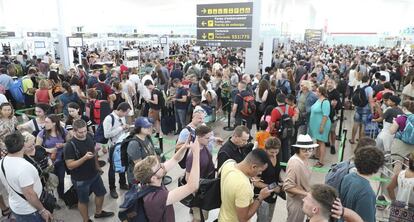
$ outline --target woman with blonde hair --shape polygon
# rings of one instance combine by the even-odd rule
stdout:
[[[35,95],[35,104],[41,103],[45,104],[49,104],[53,102],[54,101],[54,97],[53,96],[52,91],[49,86],[49,81],[45,79],[43,79],[39,81],[39,89],[36,90]]]

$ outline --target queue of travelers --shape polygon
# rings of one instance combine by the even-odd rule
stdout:
[[[278,210],[275,206],[279,198],[286,200],[287,221],[329,221],[336,218],[345,221],[376,221],[377,197],[370,183],[370,178],[381,170],[385,163],[384,156],[393,152],[407,158],[382,194],[391,202],[403,204],[401,209],[414,203],[412,166],[414,151],[414,62],[411,54],[397,48],[363,48],[344,45],[331,47],[291,42],[290,52],[281,47],[274,51],[271,66],[258,73],[244,73],[244,50],[228,48],[202,48],[196,51],[191,45],[171,45],[171,55],[164,55],[158,47],[140,47],[140,67],[125,67],[120,52],[82,49],[80,63],[66,72],[55,65],[53,59],[45,61],[23,54],[24,62],[11,57],[2,57],[0,72],[0,104],[1,191],[0,206],[3,215],[21,221],[52,221],[54,211],[67,205],[69,192],[74,190],[76,206],[84,222],[92,221],[88,205],[91,193],[95,193],[95,219],[113,217],[118,210],[129,221],[140,221],[129,213],[131,204],[122,204],[120,209],[102,209],[106,193],[113,199],[135,200],[132,205],[139,205],[148,221],[175,221],[174,204],[190,198],[194,200],[187,203],[192,221],[204,221],[211,217],[211,208],[202,204],[204,200],[195,201],[205,189],[208,183],[220,188],[220,193],[209,197],[219,211],[218,221],[250,221],[256,214],[258,221],[277,221]],[[338,125],[344,121],[344,108],[354,111],[354,118],[346,120],[353,124],[349,144],[354,147],[354,156],[347,163],[353,166],[335,184],[315,184],[311,177],[313,168],[329,168],[340,149],[337,140]],[[228,140],[219,135],[215,127],[217,115],[230,116],[230,124],[234,127]],[[172,157],[168,160],[154,141],[167,136],[177,136]],[[177,164],[184,170],[178,187],[168,190],[163,182],[165,177]],[[107,157],[109,169],[104,173],[102,157]],[[112,65],[96,68],[100,61],[110,61]],[[70,175],[71,187],[67,187],[66,175]],[[102,177],[108,177],[108,191]],[[218,148],[217,157],[213,153]]]

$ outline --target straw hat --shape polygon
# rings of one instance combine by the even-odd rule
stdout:
[[[304,148],[315,148],[319,146],[319,145],[314,143],[311,137],[307,134],[305,135],[299,135],[296,144],[292,145],[293,147]]]

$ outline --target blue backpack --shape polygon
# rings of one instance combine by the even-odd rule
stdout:
[[[407,115],[406,125],[403,131],[398,131],[396,135],[396,137],[405,143],[412,145],[414,145],[414,114],[409,114],[411,115]]]
[[[120,209],[118,214],[118,218],[122,221],[133,222],[150,222],[146,215],[144,207],[144,203],[143,198],[148,194],[155,191],[160,188],[155,187],[151,186],[142,187],[138,185],[133,185],[131,189],[125,193],[124,198],[124,202],[120,205]],[[166,216],[164,214],[163,218]]]
[[[25,102],[25,98],[23,92],[22,80],[21,78],[13,80],[13,83],[9,89],[9,91],[11,94],[13,98],[17,103],[24,104]]]
[[[325,184],[329,185],[333,187],[339,192],[340,190],[340,186],[343,179],[355,165],[350,163],[350,161],[345,161],[334,164],[332,164],[331,168],[325,177]]]
[[[123,173],[127,170],[128,166],[129,163],[127,150],[129,142],[133,140],[137,141],[139,144],[139,140],[134,136],[128,136],[121,142],[116,143],[113,148],[112,158],[111,159],[113,163],[114,169],[115,172],[119,173]]]
[[[95,132],[94,137],[95,142],[99,143],[104,144],[108,143],[108,138],[105,138],[104,133],[103,121],[104,122],[103,120],[99,125]],[[112,123],[111,121],[111,126],[114,126],[115,119],[113,115],[112,114],[108,115],[111,117]]]

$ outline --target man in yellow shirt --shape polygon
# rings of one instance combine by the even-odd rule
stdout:
[[[32,77],[35,76],[35,75],[37,71],[35,68],[31,68],[28,70],[28,74],[26,76],[22,77],[22,86],[23,92],[25,99],[25,105],[26,107],[30,107],[34,105],[34,97],[36,89],[32,80]]]
[[[251,180],[254,180],[256,176],[260,175],[267,167],[268,157],[265,151],[260,149],[255,149],[248,154],[243,161],[237,164],[234,160],[229,160],[224,163],[220,170],[221,174],[221,197],[222,203],[220,208],[219,219],[218,217],[219,222],[231,222],[235,221],[246,222],[255,214],[262,201],[271,194],[271,191],[266,187],[261,190],[257,198],[254,199],[253,185],[251,184]]]

